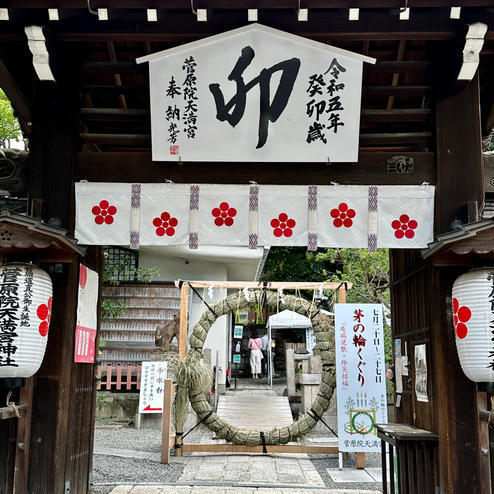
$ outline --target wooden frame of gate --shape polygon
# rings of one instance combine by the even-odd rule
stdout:
[[[310,282],[259,282],[223,281],[192,281],[176,280],[175,285],[181,289],[179,335],[178,339],[179,359],[184,359],[187,349],[187,340],[189,297],[189,287],[200,288],[208,288],[212,286],[216,288],[235,289],[263,289],[306,290],[322,289],[337,291],[337,303],[346,303],[346,291],[352,288],[352,283],[346,282],[328,282],[322,283]],[[254,446],[231,444],[187,444],[181,443],[179,448],[175,448],[175,455],[180,457],[184,453],[198,452],[209,453],[274,453],[339,454],[338,446],[278,445],[267,445],[264,451],[262,445]],[[165,382],[162,430],[162,442],[161,463],[166,464],[170,463],[170,450],[178,444],[171,431],[173,398],[178,386],[168,378]],[[356,453],[357,468],[365,468],[365,453]]]

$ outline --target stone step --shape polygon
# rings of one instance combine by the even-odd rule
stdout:
[[[261,392],[257,395],[245,396],[245,394],[237,395],[223,395],[219,397],[217,412],[219,416],[230,424],[236,427],[262,431],[266,431],[272,429],[290,425],[293,421],[289,402],[287,397],[273,396],[268,396],[261,394],[263,390],[258,390]]]

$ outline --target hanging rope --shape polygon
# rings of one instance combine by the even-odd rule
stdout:
[[[17,418],[21,418],[18,408],[15,402],[11,401],[10,400],[10,399],[12,395],[12,391],[11,389],[7,395],[6,402],[7,407],[8,407],[12,408]]]
[[[208,303],[206,301],[197,291],[191,284],[189,284],[190,288],[192,288],[193,291],[205,305],[208,309],[215,317],[216,318],[218,318],[218,316]]]

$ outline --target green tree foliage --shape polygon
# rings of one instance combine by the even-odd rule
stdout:
[[[347,303],[383,303],[385,319],[384,329],[385,337],[385,353],[387,362],[391,362],[392,358],[391,331],[388,323],[391,309],[389,285],[389,249],[380,249],[375,252],[370,252],[366,249],[321,249],[316,252],[309,252],[304,248],[271,248],[262,275],[262,280],[277,281],[346,281],[353,283],[352,289],[347,292]],[[325,308],[332,309],[333,298],[329,297]],[[302,293],[302,297],[312,298],[312,293]]]
[[[5,148],[9,147],[11,139],[15,140],[22,136],[18,121],[15,116],[9,100],[3,91],[0,89],[0,148]]]

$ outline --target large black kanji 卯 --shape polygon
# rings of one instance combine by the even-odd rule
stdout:
[[[218,83],[209,84],[209,88],[214,98],[217,111],[216,118],[221,121],[227,121],[234,127],[239,123],[243,116],[245,111],[247,93],[258,84],[260,93],[260,110],[257,149],[263,147],[267,140],[269,122],[275,122],[283,112],[287,104],[300,68],[300,59],[294,58],[282,61],[269,68],[262,69],[259,75],[246,84],[242,76],[243,72],[251,63],[255,55],[253,48],[249,46],[242,49],[240,56],[228,79],[235,82],[237,87],[236,93],[227,104]],[[272,100],[270,96],[270,83],[272,75],[277,71],[282,71],[278,86]]]

